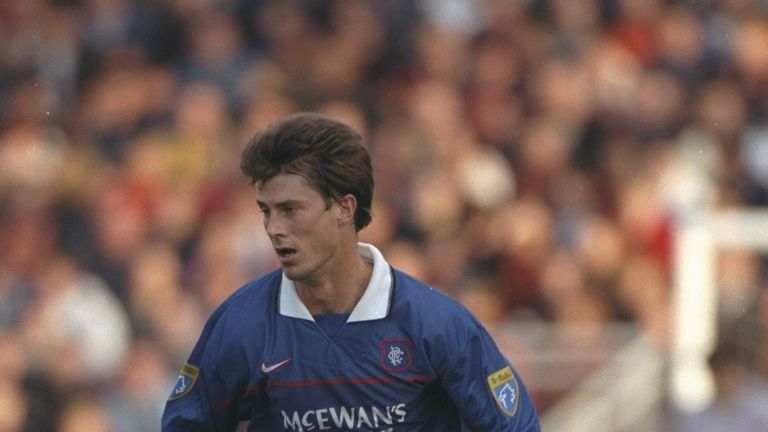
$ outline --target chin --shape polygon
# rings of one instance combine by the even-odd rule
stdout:
[[[294,267],[285,267],[285,265],[282,269],[285,276],[292,281],[296,282],[305,279],[306,275],[302,272]]]

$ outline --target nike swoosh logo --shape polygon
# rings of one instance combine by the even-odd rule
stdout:
[[[262,362],[261,367],[261,369],[262,373],[266,374],[271,372],[288,363],[293,359],[289,357],[289,358],[286,359],[277,363],[270,365],[265,364],[267,363]]]

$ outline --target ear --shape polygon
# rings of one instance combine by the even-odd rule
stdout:
[[[337,219],[339,226],[343,225],[350,224],[354,225],[354,217],[356,212],[357,206],[357,201],[354,195],[350,194],[347,194],[336,201],[337,213]]]

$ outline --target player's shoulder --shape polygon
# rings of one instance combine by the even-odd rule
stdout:
[[[473,319],[469,311],[458,301],[449,295],[410,275],[398,270],[393,270],[394,276],[394,296],[393,303],[396,309],[411,311],[430,319],[461,320],[473,321]]]
[[[399,323],[416,345],[422,346],[433,365],[445,365],[449,358],[454,358],[470,341],[479,337],[486,337],[482,326],[464,305],[449,295],[405,273],[395,271],[394,290],[390,319]]]
[[[271,296],[277,293],[282,277],[282,273],[281,269],[275,269],[275,270],[259,276],[243,285],[231,295],[229,300],[235,302],[241,302],[247,299],[255,298],[258,299]]]
[[[252,317],[265,315],[260,310],[269,310],[275,302],[281,278],[282,272],[278,269],[260,276],[248,282],[239,288],[223,301],[219,307],[213,312],[212,317],[223,316],[237,320],[242,316]]]

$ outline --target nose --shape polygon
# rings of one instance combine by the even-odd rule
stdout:
[[[267,235],[271,238],[282,236],[286,235],[285,223],[277,216],[271,214],[269,215],[264,215],[264,225]]]

